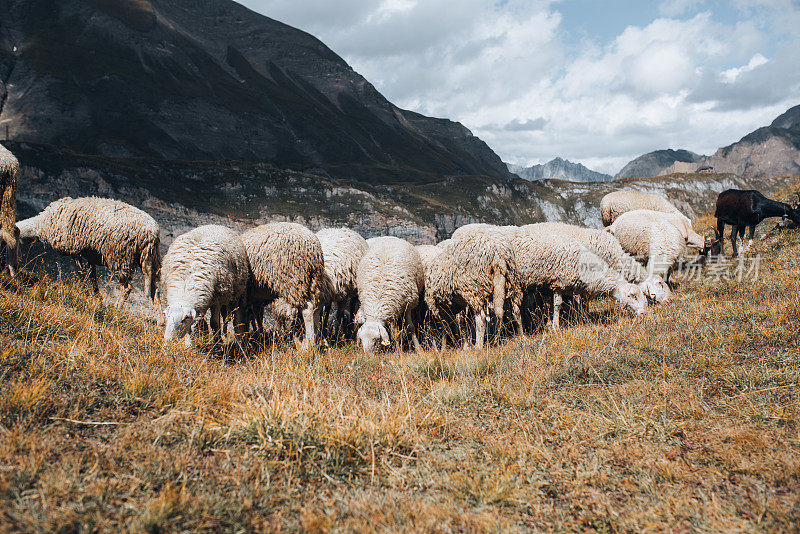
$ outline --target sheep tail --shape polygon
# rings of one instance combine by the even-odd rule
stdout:
[[[145,286],[144,290],[147,297],[155,300],[157,293],[157,282],[159,277],[161,265],[160,242],[160,238],[154,240],[149,242],[144,248],[141,255],[141,266],[145,281]]]
[[[493,306],[494,312],[498,320],[502,320],[503,316],[505,297],[506,275],[506,265],[504,261],[501,261],[500,264],[494,266],[493,279]]]

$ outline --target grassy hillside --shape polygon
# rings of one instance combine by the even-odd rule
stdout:
[[[133,530],[137,531],[327,529],[338,526],[348,530],[554,530],[641,531],[646,529],[795,531],[800,520],[800,232],[771,233],[753,248],[761,257],[757,279],[736,280],[735,268],[707,270],[702,276],[684,275],[673,301],[634,321],[606,301],[594,302],[589,320],[562,330],[513,340],[485,351],[363,356],[355,346],[305,355],[279,345],[248,352],[197,350],[162,343],[156,327],[90,296],[80,283],[29,273],[26,283],[2,278],[0,302],[0,530]]]

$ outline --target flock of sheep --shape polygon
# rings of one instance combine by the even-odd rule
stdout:
[[[662,196],[622,190],[604,197],[600,207],[605,229],[601,230],[554,222],[532,224],[520,227],[471,224],[458,228],[450,238],[438,244],[416,246],[394,236],[365,239],[347,228],[325,229],[315,233],[300,224],[283,222],[259,226],[241,234],[219,225],[202,226],[177,237],[161,258],[159,224],[146,212],[119,201],[95,197],[58,199],[36,216],[2,228],[10,267],[15,267],[19,244],[38,240],[65,255],[73,256],[90,276],[97,291],[95,265],[105,265],[123,286],[122,302],[130,295],[133,272],[139,267],[145,278],[145,292],[163,314],[165,340],[182,339],[189,345],[196,327],[209,328],[215,340],[221,339],[231,322],[236,336],[251,330],[262,331],[266,308],[303,349],[315,346],[321,333],[334,341],[347,336],[357,337],[367,354],[394,343],[399,349],[406,338],[417,350],[426,342],[443,349],[448,339],[465,345],[474,332],[474,346],[483,348],[489,332],[528,331],[536,315],[549,319],[551,327],[558,330],[562,305],[584,307],[591,297],[609,295],[636,314],[645,313],[649,300],[662,303],[670,299],[669,275],[687,245],[702,250],[707,241],[692,230],[691,221]],[[552,314],[537,311],[543,303],[552,304]],[[428,336],[420,342],[419,324]],[[161,310],[161,293],[167,306]]]

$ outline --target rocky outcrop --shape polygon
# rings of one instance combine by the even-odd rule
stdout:
[[[501,159],[461,124],[427,117],[395,107],[341,58],[313,36],[253,12],[230,0],[5,0],[0,6],[0,136],[8,128],[11,139],[50,144],[82,153],[126,157],[135,156],[195,160],[233,160],[268,163],[281,168],[370,183],[427,181],[452,175],[487,175],[500,180],[512,179]]]
[[[508,167],[511,172],[526,180],[533,181],[547,179],[553,179],[577,182],[602,182],[614,180],[612,176],[589,169],[579,163],[574,163],[558,157],[545,164],[540,164],[529,167],[523,167],[509,164]]]

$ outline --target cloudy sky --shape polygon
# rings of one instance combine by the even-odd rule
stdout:
[[[800,0],[668,0],[652,2],[633,0],[243,0],[251,9],[314,34],[340,55],[399,107],[460,121],[490,145],[505,161],[526,165],[545,162],[558,155],[613,175],[631,158],[660,148],[683,148],[707,154],[742,137],[800,101]]]

